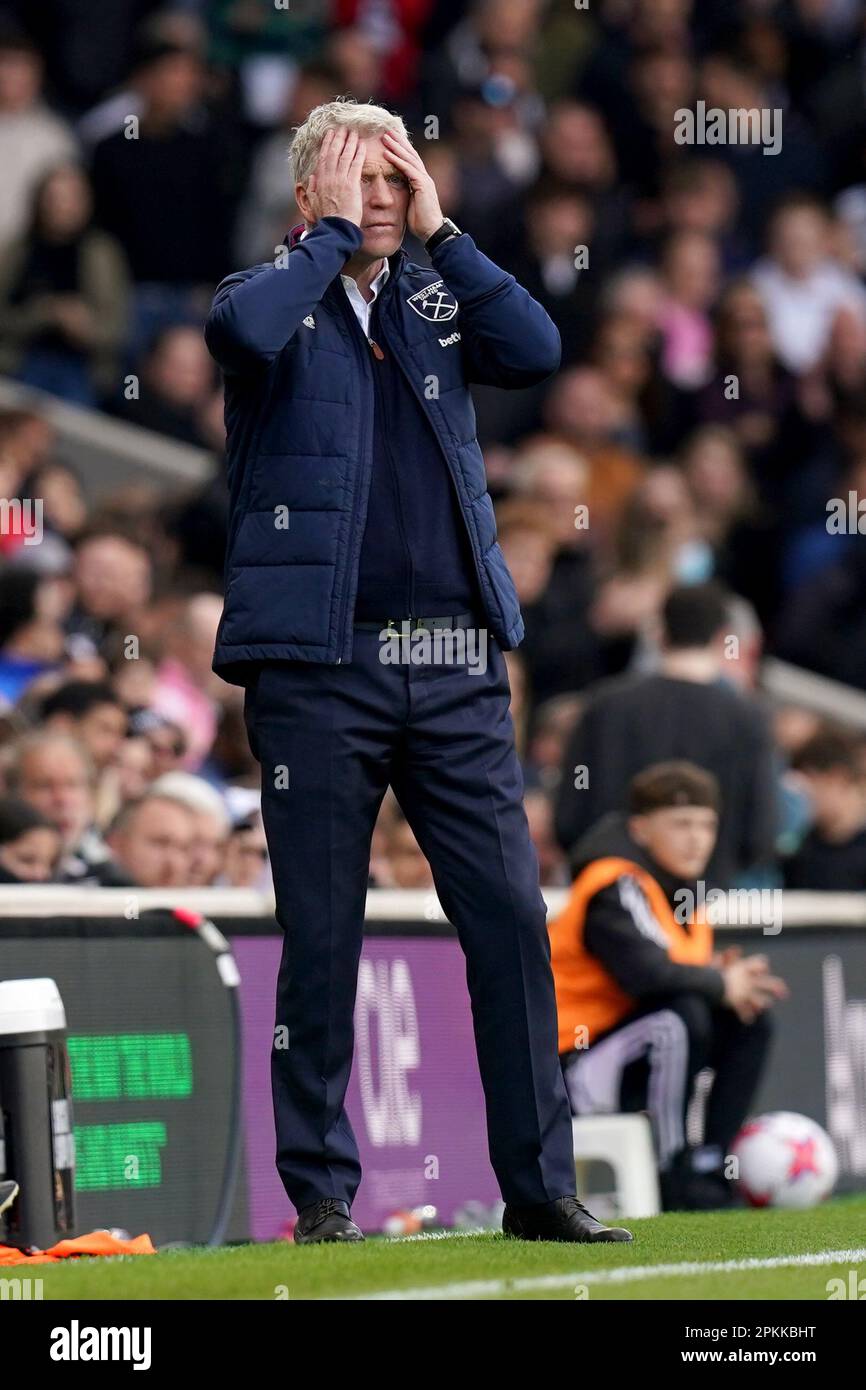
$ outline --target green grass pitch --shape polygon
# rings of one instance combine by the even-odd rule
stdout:
[[[2,1270],[8,1276],[28,1273],[43,1280],[43,1297],[61,1300],[120,1299],[295,1300],[347,1298],[529,1299],[828,1300],[828,1281],[841,1278],[848,1298],[853,1287],[866,1297],[866,1194],[836,1199],[808,1212],[772,1210],[690,1214],[674,1213],[628,1223],[635,1235],[635,1243],[590,1246],[516,1242],[495,1234],[396,1239],[370,1238],[361,1246],[295,1247],[290,1243],[170,1250],[154,1256],[79,1260],[61,1265]]]

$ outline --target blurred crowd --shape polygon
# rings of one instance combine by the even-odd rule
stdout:
[[[166,500],[155,483],[92,489],[61,454],[50,417],[36,408],[0,408],[0,879],[127,885],[269,885],[267,849],[257,809],[259,770],[246,745],[241,694],[209,669],[219,614],[226,526],[221,388],[200,331],[217,280],[232,270],[271,258],[298,216],[285,162],[292,131],[314,106],[344,92],[400,111],[436,180],[444,211],[545,305],[563,335],[562,372],[531,392],[476,391],[478,419],[503,550],[517,584],[528,635],[508,658],[530,824],[545,884],[567,884],[571,851],[592,817],[614,807],[634,770],[662,757],[687,756],[729,776],[719,881],[774,881],[807,888],[866,888],[866,740],[856,727],[827,722],[793,702],[766,707],[756,687],[765,653],[866,693],[866,519],[860,532],[859,488],[866,485],[866,12],[859,0],[594,0],[585,10],[566,0],[252,0],[3,0],[0,7],[0,375],[208,451],[217,462],[212,482]],[[707,108],[779,112],[781,145],[679,143],[677,111]],[[430,888],[430,869],[390,795],[375,835],[371,880],[382,886]],[[41,499],[44,536],[27,544],[26,505]]]

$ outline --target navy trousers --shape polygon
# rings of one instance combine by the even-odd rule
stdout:
[[[354,1054],[353,1018],[373,828],[389,782],[433,871],[437,894],[465,952],[475,1039],[485,1100],[490,1158],[505,1202],[537,1204],[576,1192],[569,1104],[558,1059],[556,1013],[545,908],[522,800],[523,778],[514,745],[508,677],[503,654],[489,633],[486,670],[474,674],[466,664],[383,665],[378,633],[356,630],[352,662],[338,665],[291,662],[265,662],[246,691],[245,719],[252,752],[261,765],[263,818],[272,862],[278,921],[285,935],[278,979],[272,1070],[278,1172],[297,1210],[326,1196],[352,1202],[362,1176],[357,1145],[343,1104]]]

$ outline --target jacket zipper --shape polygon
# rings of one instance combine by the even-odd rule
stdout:
[[[352,342],[358,350],[357,355],[361,363],[362,372],[372,387],[372,394],[375,400],[375,385],[373,374],[357,341],[357,336],[354,330],[361,328],[341,284],[336,292],[339,296],[341,310],[349,325]],[[342,650],[345,646],[345,634],[349,595],[352,585],[351,567],[347,566],[346,579],[340,605],[340,614],[338,626],[338,640],[341,645],[341,653],[333,664],[342,664],[343,660]],[[357,479],[353,490],[352,509],[349,537],[350,548],[354,534],[359,506],[361,481]],[[367,439],[367,451],[372,469],[372,450],[374,419],[374,413],[371,409],[368,414]],[[368,493],[370,479],[368,474]]]
[[[373,368],[374,386],[381,421],[382,441],[388,460],[397,503],[398,523],[407,563],[409,583],[408,589],[409,601],[407,616],[414,616],[415,608],[414,581],[415,577],[414,562],[407,536],[403,503],[398,471],[390,445],[390,430],[384,391],[378,370]],[[385,354],[378,342],[373,337],[367,337],[374,357],[378,362],[385,361]],[[374,329],[373,320],[375,316],[378,326],[377,302],[371,313],[370,330]]]

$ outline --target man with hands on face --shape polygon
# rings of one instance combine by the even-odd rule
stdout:
[[[270,262],[227,277],[218,288],[206,328],[207,345],[224,370],[230,517],[224,609],[212,664],[226,680],[245,686],[245,716],[251,747],[262,768],[262,805],[283,940],[271,1061],[278,1171],[298,1214],[296,1242],[362,1240],[350,1210],[361,1176],[357,1145],[343,1104],[354,1051],[353,1017],[373,828],[389,783],[432,869],[439,899],[464,948],[492,1164],[506,1203],[504,1230],[514,1237],[575,1241],[628,1240],[629,1232],[601,1226],[576,1199],[570,1106],[557,1056],[557,1028],[545,909],[523,804],[503,651],[518,646],[524,631],[516,591],[498,544],[469,388],[472,381],[518,389],[543,381],[560,365],[560,336],[542,307],[442,215],[436,189],[399,118],[381,107],[340,100],[316,108],[296,133],[290,156],[302,219]],[[487,640],[485,664],[382,659],[388,633],[434,633],[443,628],[458,638],[473,629]],[[427,1148],[409,1071],[404,1098],[389,1124],[415,1150],[420,1174]],[[407,226],[426,246],[433,268],[412,264],[401,246]],[[398,989],[392,1008],[414,1007]]]

